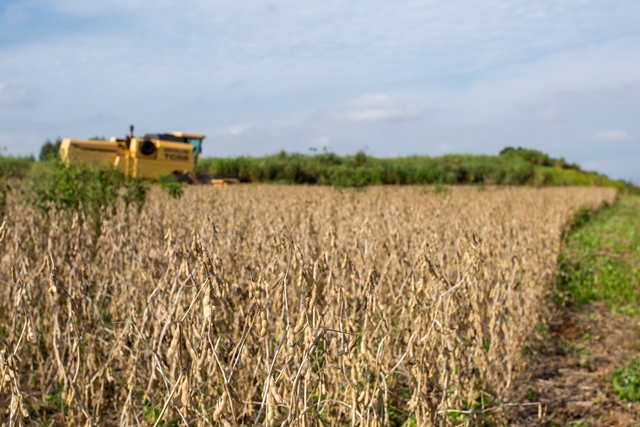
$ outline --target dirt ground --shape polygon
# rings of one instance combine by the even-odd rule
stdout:
[[[602,304],[594,304],[579,312],[562,309],[556,312],[548,328],[541,330],[539,343],[531,351],[527,372],[514,385],[511,401],[526,404],[512,407],[510,425],[517,426],[640,426],[640,402],[629,404],[622,401],[613,393],[607,379],[619,366],[640,354],[640,320],[611,312]]]

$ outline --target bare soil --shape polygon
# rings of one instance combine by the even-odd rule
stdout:
[[[539,343],[530,350],[527,372],[514,385],[511,401],[523,403],[523,406],[514,406],[511,412],[510,426],[565,426],[569,425],[592,426],[640,426],[640,402],[630,404],[620,400],[612,390],[607,378],[621,365],[640,355],[640,319],[610,312],[603,303],[595,303],[578,312],[562,309],[555,313],[548,329],[541,331]]]

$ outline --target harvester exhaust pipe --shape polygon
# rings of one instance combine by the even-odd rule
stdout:
[[[125,136],[125,143],[128,150],[130,147],[131,139],[133,138],[134,126],[132,123],[130,126],[130,134]]]

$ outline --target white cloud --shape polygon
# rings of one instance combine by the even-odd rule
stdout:
[[[212,137],[217,138],[223,138],[228,137],[237,139],[244,138],[253,138],[274,137],[282,134],[283,130],[290,126],[290,123],[283,121],[262,121],[258,122],[251,122],[236,124],[225,127],[221,130],[219,129],[212,132]]]
[[[214,137],[227,136],[236,138],[244,135],[252,130],[258,126],[258,124],[250,122],[251,123],[243,123],[231,125],[224,128],[225,129],[215,131],[213,134]]]
[[[605,129],[624,129],[626,140],[640,136],[640,82],[637,71],[640,66],[640,2],[627,1],[541,0],[537,2],[412,0],[353,2],[326,0],[322,2],[296,2],[292,0],[257,0],[247,4],[231,0],[160,0],[148,3],[142,0],[59,0],[24,0],[0,9],[0,65],[0,82],[11,83],[0,90],[0,129],[15,136],[2,140],[12,154],[35,152],[47,137],[122,133],[130,122],[148,132],[177,129],[201,131],[210,136],[206,148],[217,155],[262,154],[282,150],[305,152],[318,136],[326,136],[337,153],[352,153],[368,145],[372,154],[436,154],[442,152],[496,153],[506,145],[521,145],[540,149],[572,161],[602,160],[599,170],[619,176],[632,176],[638,165],[620,160],[640,157],[640,145],[599,143],[596,134]],[[620,139],[621,135],[603,133],[599,138]]]
[[[624,141],[631,139],[630,135],[626,131],[622,130],[608,130],[606,131],[600,132],[596,134],[596,139],[603,141],[611,142]]]
[[[415,108],[394,100],[384,95],[365,95],[350,101],[336,113],[334,117],[339,120],[354,122],[375,122],[394,121],[412,119],[419,116],[419,111]]]
[[[237,126],[231,126],[233,127],[229,127],[226,132],[230,135],[233,136],[238,136],[244,132],[246,128],[247,127]]]

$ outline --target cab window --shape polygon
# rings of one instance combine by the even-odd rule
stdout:
[[[197,160],[202,150],[202,139],[194,138],[187,138],[187,142],[193,147],[194,151],[194,160],[198,161]]]

